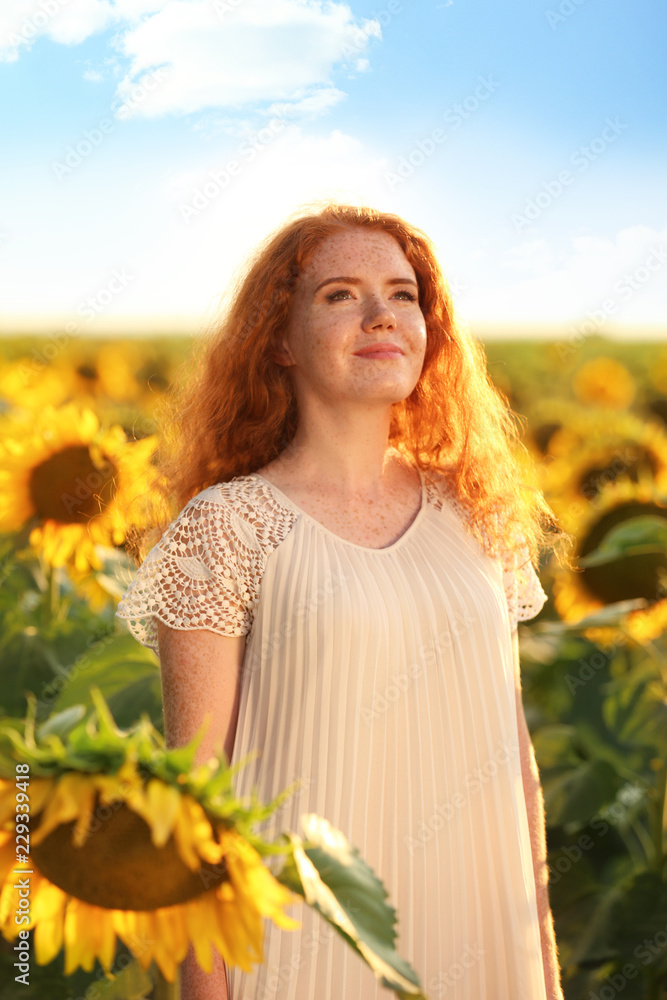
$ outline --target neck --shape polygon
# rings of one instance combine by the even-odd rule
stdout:
[[[397,453],[389,444],[391,409],[388,405],[381,407],[362,406],[342,409],[328,407],[320,401],[317,407],[300,412],[300,419],[296,434],[278,460],[283,470],[298,476],[303,483],[338,492],[342,496],[366,496],[370,498],[387,483],[397,464]]]

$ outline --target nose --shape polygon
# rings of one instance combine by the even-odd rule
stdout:
[[[370,299],[366,308],[363,323],[363,329],[369,332],[379,328],[386,329],[394,329],[396,326],[396,319],[392,310],[386,301],[382,296],[375,296]]]

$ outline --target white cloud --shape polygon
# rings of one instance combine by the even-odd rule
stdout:
[[[591,234],[573,236],[566,251],[557,252],[545,239],[537,239],[506,250],[500,259],[508,276],[518,270],[526,276],[518,281],[503,279],[497,287],[470,286],[463,298],[465,311],[470,318],[486,322],[539,321],[574,323],[594,314],[600,318],[600,327],[608,323],[663,323],[667,312],[667,228],[661,230],[637,224],[619,231],[612,240]]]
[[[190,113],[213,107],[239,108],[252,103],[285,101],[310,113],[331,106],[341,95],[329,81],[335,67],[344,64],[357,71],[371,36],[380,37],[379,22],[366,20],[357,25],[346,3],[324,3],[319,0],[246,0],[234,8],[218,0],[225,12],[221,17],[210,0],[169,0],[160,10],[129,29],[118,42],[119,51],[132,63],[129,71],[118,87],[118,96],[123,100],[145,71],[165,67],[169,74],[150,100],[140,102],[135,117],[153,117],[170,113]]]
[[[316,117],[337,104],[346,97],[345,93],[333,86],[318,88],[309,96],[298,101],[277,103],[270,105],[267,110],[267,114],[271,115],[275,114],[281,117],[298,117],[303,119]]]
[[[13,61],[17,59],[22,49],[30,49],[37,38],[43,35],[60,44],[78,44],[93,34],[105,29],[117,19],[117,8],[108,0],[4,0],[0,6],[0,60]]]
[[[206,140],[222,135],[228,135],[236,138],[240,141],[246,139],[252,141],[254,136],[263,128],[262,118],[268,125],[277,119],[289,123],[296,120],[303,122],[320,116],[346,98],[346,94],[334,87],[323,87],[313,92],[309,97],[298,101],[288,102],[284,101],[271,104],[261,110],[261,119],[258,121],[258,111],[254,108],[254,117],[241,117],[237,114],[204,113],[198,117],[190,127]]]
[[[521,244],[506,251],[504,263],[506,267],[514,270],[539,274],[550,270],[555,258],[551,248],[545,239],[536,239]]]
[[[371,37],[381,38],[379,21],[372,19],[355,20],[348,4],[326,0],[93,0],[3,0],[0,9],[0,60],[13,61],[41,35],[61,44],[74,45],[112,26],[119,30],[112,42],[116,55],[116,72],[122,74],[116,93],[116,104],[125,104],[124,117],[147,118],[219,108],[236,109],[281,101],[285,116],[313,118],[332,107],[346,96],[330,80],[335,69],[343,69],[350,75],[368,69],[367,51]],[[161,85],[136,99],[137,90],[158,73]],[[90,71],[85,78],[96,79]]]
[[[136,164],[136,187],[127,186],[122,202],[105,198],[102,187],[77,188],[70,186],[59,199],[49,198],[46,224],[43,209],[52,187],[44,180],[44,190],[34,202],[30,219],[16,206],[4,222],[10,239],[0,249],[3,260],[3,311],[8,314],[43,314],[51,322],[77,320],[76,305],[105,286],[114,268],[126,268],[135,278],[87,329],[117,326],[124,317],[142,317],[177,328],[182,316],[199,326],[210,310],[214,311],[232,275],[249,250],[300,206],[327,197],[375,205],[388,211],[397,208],[384,180],[386,165],[368,145],[336,129],[314,138],[292,122],[272,141],[259,147],[255,156],[242,158],[242,166],[224,189],[207,185],[237,153],[240,142],[232,141],[225,155],[194,147],[182,171],[170,169],[169,161]],[[183,202],[192,203],[198,188],[206,200],[198,214],[186,223],[179,209]],[[47,234],[36,252],[33,233],[40,222]]]
[[[140,253],[141,277],[123,300],[122,307],[130,314],[169,312],[205,317],[215,312],[222,294],[248,252],[297,208],[324,198],[371,204],[390,211],[395,206],[382,177],[386,164],[361,141],[336,129],[318,138],[309,137],[297,124],[290,124],[274,141],[259,149],[256,156],[242,163],[242,169],[218,192],[210,176],[223,169],[228,160],[211,158],[200,167],[199,157],[192,170],[165,178],[160,193],[168,200],[170,224],[157,240],[153,235],[152,246],[143,245]],[[185,222],[179,209],[184,202],[193,203],[196,190],[207,199],[197,216]]]

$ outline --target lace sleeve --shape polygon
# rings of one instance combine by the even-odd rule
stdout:
[[[130,631],[139,642],[157,652],[157,619],[177,630],[206,629],[225,636],[242,636],[250,631],[259,582],[254,570],[256,560],[248,559],[248,553],[256,554],[257,544],[249,524],[236,513],[231,505],[207,490],[190,501],[168,528],[139,568],[118,607],[117,616],[127,621]]]
[[[504,553],[501,561],[503,568],[503,581],[507,602],[511,633],[517,628],[518,622],[535,618],[548,598],[531,561],[527,547],[522,544],[510,552]]]
[[[530,560],[530,553],[520,532],[512,548],[503,552],[500,558],[503,574],[502,578],[507,602],[511,633],[517,628],[518,621],[531,619],[537,615],[547,600],[547,596],[542,587],[538,576]],[[433,480],[427,476],[427,487],[430,501],[439,509],[446,505],[456,513],[462,526],[466,526],[468,518],[465,510],[459,501],[454,490],[448,484],[444,476]]]

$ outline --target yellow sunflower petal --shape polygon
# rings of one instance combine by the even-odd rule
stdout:
[[[255,936],[249,936],[247,926],[241,918],[238,896],[234,892],[234,898],[219,899],[214,911],[217,917],[217,922],[224,944],[224,951],[220,949],[221,953],[229,955],[228,961],[232,964],[240,966],[244,971],[251,971],[253,962],[263,962],[263,925],[255,926]]]
[[[172,832],[181,804],[181,794],[175,787],[157,779],[151,779],[146,785],[146,810],[143,817],[152,829],[152,840],[156,847],[164,846]]]
[[[254,905],[261,914],[269,917],[276,923],[284,927],[298,927],[300,923],[284,914],[280,907],[296,902],[299,898],[277,880],[263,862],[257,851],[235,831],[229,830],[222,833],[222,841],[225,852],[225,861],[235,888],[248,901],[252,900]]]
[[[30,806],[32,816],[36,816],[41,812],[49,798],[58,779],[50,778],[31,778],[29,790]]]
[[[15,841],[13,832],[12,831],[0,831],[0,885],[3,884],[9,872],[15,867],[16,851]]]
[[[89,929],[87,925],[88,915],[88,906],[80,900],[70,896],[68,900],[65,914],[63,936],[65,951],[65,963],[64,972],[66,976],[70,975],[80,966],[86,971],[92,971],[94,964],[94,951],[89,939]]]
[[[50,832],[58,826],[76,819],[82,806],[87,801],[87,791],[90,784],[90,777],[85,774],[74,772],[66,772],[58,781],[43,811],[40,825],[32,835],[32,842],[36,845],[42,842]]]
[[[181,942],[178,923],[174,919],[170,907],[153,910],[153,918],[156,931],[155,961],[167,981],[171,983],[175,980],[179,962],[177,956],[181,951]]]
[[[34,939],[36,960],[38,964],[45,965],[52,961],[59,953],[63,947],[64,925],[68,896],[45,878],[33,903],[33,914],[35,921]]]
[[[39,412],[14,415],[6,421],[5,440],[0,450],[0,530],[14,531],[31,521],[30,543],[54,567],[68,565],[80,574],[103,568],[95,550],[95,544],[107,546],[121,545],[126,541],[129,519],[139,528],[146,522],[155,472],[150,458],[156,442],[131,442],[118,424],[101,432],[98,417],[90,410],[70,404],[60,407],[46,406]],[[139,505],[133,504],[135,497],[143,498]]]
[[[5,937],[12,941],[17,936],[21,926],[28,930],[32,925],[32,921],[26,924],[18,925],[16,919],[18,912],[19,897],[15,885],[14,880],[10,875],[10,879],[5,882],[0,891],[0,929]]]
[[[72,838],[75,846],[82,846],[88,837],[90,821],[93,811],[95,803],[96,793],[95,785],[89,779],[86,783],[82,783],[79,793],[79,811],[76,824],[74,828]]]
[[[213,893],[206,893],[194,900],[188,901],[183,905],[186,924],[190,940],[193,946],[197,963],[207,974],[211,973],[213,966],[213,960],[211,952],[210,937],[215,920],[215,900],[210,898]]]
[[[126,911],[113,910],[112,915],[113,925],[117,934],[141,964],[142,968],[146,971],[153,960],[157,936],[152,911],[143,912],[124,910]]]
[[[202,859],[214,864],[218,862],[222,856],[222,848],[214,842],[212,826],[201,805],[188,795],[183,795],[173,828],[173,835],[181,857],[185,864],[193,871],[197,871],[201,866]]]

